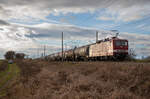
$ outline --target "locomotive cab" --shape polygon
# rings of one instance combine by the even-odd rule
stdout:
[[[117,58],[121,59],[125,58],[128,54],[128,40],[122,39],[114,39],[113,42],[113,51],[114,49],[113,53],[114,51],[114,56]]]
[[[128,50],[128,41],[126,40],[114,40],[114,49],[119,49],[122,50],[120,49],[124,50]]]

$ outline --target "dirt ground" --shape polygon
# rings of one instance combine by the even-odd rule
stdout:
[[[21,69],[22,70],[17,82],[8,90],[8,95],[2,99],[149,99],[150,95],[150,63],[145,63],[123,62],[63,62],[65,63],[58,62],[54,62],[32,61],[25,61],[21,62],[17,62],[17,64]]]

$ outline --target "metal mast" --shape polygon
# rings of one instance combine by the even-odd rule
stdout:
[[[64,59],[64,52],[63,49],[64,51],[63,46],[63,31],[62,34],[62,63]]]
[[[96,31],[96,44],[98,41],[98,31]]]

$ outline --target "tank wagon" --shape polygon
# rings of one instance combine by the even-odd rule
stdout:
[[[67,61],[73,61],[73,60],[77,61],[92,60],[109,60],[107,59],[112,60],[112,59],[115,60],[119,60],[117,59],[121,60],[125,59],[125,58],[128,54],[128,40],[124,39],[120,39],[116,37],[111,37],[113,38],[108,38],[103,40],[99,40],[98,42],[88,45],[79,47],[78,48],[76,47],[73,49],[66,51],[63,52],[63,59]],[[58,53],[52,54],[48,56],[47,55],[47,60],[62,60],[62,52],[60,52]]]

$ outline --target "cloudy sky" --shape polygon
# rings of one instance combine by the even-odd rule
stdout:
[[[0,54],[0,58],[3,58],[4,53],[9,50],[13,50],[19,52],[24,52],[28,54],[32,57],[36,57],[42,53],[43,47],[45,44],[47,48],[47,54],[56,52],[60,50],[60,44],[61,32],[64,32],[65,40],[65,48],[71,48],[75,46],[79,46],[95,42],[95,30],[99,31],[99,40],[106,37],[116,35],[108,31],[113,30],[117,30],[120,32],[119,37],[128,39],[130,44],[130,48],[135,49],[137,55],[142,57],[142,55],[146,56],[150,55],[150,0],[0,0],[0,49],[1,53]]]

